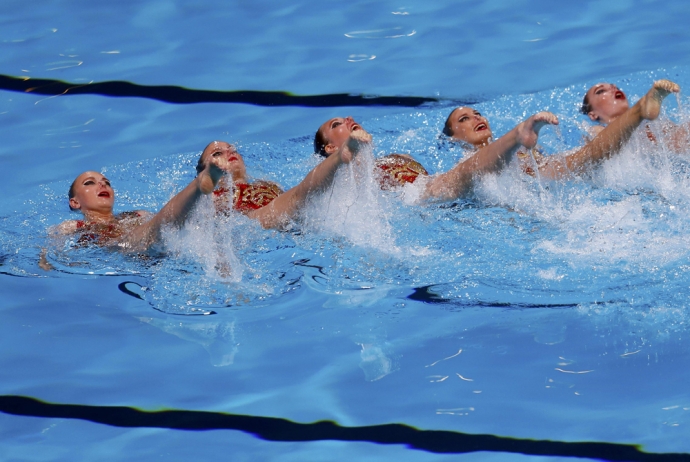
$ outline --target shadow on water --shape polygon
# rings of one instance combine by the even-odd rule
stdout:
[[[0,90],[55,96],[76,95],[96,95],[114,97],[137,97],[177,104],[216,103],[237,103],[261,106],[340,107],[369,107],[373,106],[402,107],[416,107],[442,101],[437,98],[407,96],[376,96],[344,94],[294,95],[286,92],[272,91],[255,91],[249,90],[227,91],[201,90],[169,85],[161,86],[149,86],[123,81],[112,81],[78,84],[49,79],[19,78],[0,74]],[[459,101],[458,105],[475,104],[479,101]]]
[[[5,395],[0,397],[0,412],[19,416],[83,420],[117,427],[132,428],[159,428],[194,431],[223,430],[234,430],[250,433],[264,440],[282,442],[336,441],[363,442],[387,445],[402,444],[412,449],[441,454],[462,454],[482,451],[531,455],[588,458],[609,461],[690,461],[690,454],[676,453],[647,453],[632,445],[596,442],[569,442],[521,439],[489,435],[476,435],[452,431],[430,430],[420,430],[404,424],[389,424],[354,427],[345,427],[331,421],[322,421],[303,424],[280,418],[201,411],[171,410],[152,412],[144,411],[131,407],[122,407],[47,403],[30,397]]]
[[[139,300],[146,301],[142,293],[145,288],[136,282],[132,281],[126,281],[118,284],[118,289],[122,292]],[[197,312],[171,313],[166,314],[190,316],[205,316],[218,314],[212,310]],[[166,312],[158,308],[153,303],[149,303],[152,308],[157,311]]]
[[[514,308],[518,309],[525,308],[576,308],[580,303],[525,303],[503,302],[496,302],[477,300],[465,300],[454,298],[445,298],[436,291],[443,285],[428,285],[430,286],[417,287],[413,289],[413,293],[407,296],[408,299],[429,304],[454,305],[460,307],[475,307],[498,308]]]

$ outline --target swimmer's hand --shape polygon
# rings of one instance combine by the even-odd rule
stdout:
[[[541,128],[546,125],[558,125],[559,123],[558,118],[550,112],[543,111],[533,115],[517,126],[517,139],[520,144],[528,148],[533,148],[536,144],[538,139],[538,135]]]
[[[661,104],[666,97],[671,93],[680,93],[680,87],[672,81],[663,79],[654,82],[652,88],[648,91],[646,95],[642,97],[638,103],[640,107],[642,118],[649,120],[653,120],[657,118],[660,112]]]
[[[222,176],[225,174],[225,170],[223,169],[221,163],[225,160],[221,157],[217,157],[209,156],[204,168],[197,176],[198,187],[201,193],[206,195],[212,192]]]
[[[340,152],[341,160],[344,163],[349,163],[362,148],[362,147],[371,143],[372,137],[369,133],[362,129],[359,129],[351,132],[346,144]]]
[[[372,136],[367,132],[363,129],[357,129],[359,130],[355,130],[350,133],[350,140],[360,143],[370,143],[372,140]]]

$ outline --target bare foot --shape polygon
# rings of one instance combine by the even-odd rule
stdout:
[[[205,168],[198,175],[198,182],[200,191],[204,194],[210,194],[214,189],[221,177],[225,174],[224,170],[220,168],[218,164],[224,160],[221,158],[215,158],[211,157]]]
[[[663,99],[667,97],[671,93],[676,93],[680,92],[680,87],[674,82],[667,80],[659,80],[654,82],[652,87],[645,96],[643,96],[637,104],[640,106],[641,114],[644,119],[651,120],[655,119],[658,117]]]
[[[530,117],[519,125],[518,126],[517,138],[519,143],[528,148],[532,148],[536,145],[540,129],[546,125],[558,125],[559,122],[557,117],[553,114],[549,112],[540,112]]]
[[[346,144],[341,151],[341,159],[343,163],[349,163],[352,159],[360,150],[365,145],[371,143],[372,137],[369,133],[362,129],[351,132]]]

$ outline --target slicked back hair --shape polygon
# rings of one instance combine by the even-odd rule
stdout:
[[[203,160],[203,151],[201,156],[200,156],[196,166],[197,175],[203,171],[205,167]]]
[[[452,114],[459,108],[454,108],[448,116],[445,122],[443,130],[443,134],[447,136],[452,137],[453,136],[452,129]]]
[[[324,157],[329,157],[325,149],[328,142],[320,127],[315,133],[314,142],[314,152]]]
[[[583,114],[588,115],[592,110],[592,108],[589,102],[588,97],[588,91],[584,96],[582,105],[580,109],[580,110]]]
[[[70,186],[68,193],[68,199],[71,199],[75,197],[75,187],[77,179],[75,179]],[[74,211],[79,210],[72,207],[71,204],[68,203],[71,211]]]

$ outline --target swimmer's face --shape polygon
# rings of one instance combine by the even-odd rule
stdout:
[[[237,151],[234,145],[221,141],[214,141],[205,148],[202,154],[202,158],[203,162],[207,162],[209,158],[213,158],[213,162],[220,168],[226,172],[232,175],[233,180],[245,179],[246,175],[246,169],[244,161],[242,157]]]
[[[73,187],[74,196],[69,201],[71,208],[80,210],[83,212],[89,212],[93,211],[105,213],[112,212],[115,196],[114,192],[108,179],[100,173],[92,171],[88,171],[79,175],[75,181]]]
[[[468,107],[459,107],[453,111],[449,117],[450,122],[449,127],[452,138],[466,142],[476,147],[480,147],[489,143],[492,136],[492,132],[489,125],[488,120],[477,111]]]
[[[622,114],[629,108],[629,103],[625,94],[619,88],[612,84],[606,83],[600,83],[590,88],[587,93],[587,97],[591,110],[587,115],[594,121],[599,121],[606,124]]]
[[[324,149],[325,149],[327,156],[329,156],[337,151],[342,146],[343,146],[349,137],[351,132],[363,129],[358,123],[354,121],[352,117],[349,116],[344,118],[339,117],[331,119],[320,126],[319,130],[324,136],[327,143]]]

